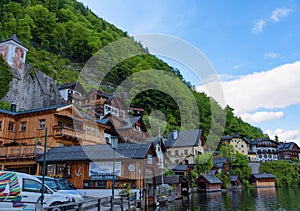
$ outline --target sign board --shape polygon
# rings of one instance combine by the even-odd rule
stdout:
[[[89,165],[89,175],[90,177],[94,176],[105,175],[112,175],[121,176],[121,162],[115,162],[115,164],[114,173],[113,170],[113,162],[90,162]]]
[[[91,178],[91,180],[112,180],[112,179],[116,180],[119,178],[115,175],[92,175]]]

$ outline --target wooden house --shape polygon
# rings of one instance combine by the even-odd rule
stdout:
[[[216,170],[217,173],[221,173],[222,171],[226,173],[229,173],[229,162],[227,158],[213,158],[213,166],[212,170]]]
[[[242,184],[240,178],[237,176],[230,176],[229,179],[231,187],[231,189],[240,189],[242,188]]]
[[[35,174],[37,169],[36,160],[44,151],[45,144],[45,137],[47,134],[47,141],[46,145],[48,149],[58,146],[67,146],[93,144],[104,144],[104,130],[110,126],[108,126],[84,117],[82,113],[77,110],[72,104],[64,104],[42,108],[23,111],[12,111],[0,110],[0,165],[2,169],[17,171],[21,171],[32,174]]]
[[[250,180],[252,185],[253,185],[258,188],[269,187],[275,187],[275,176],[273,174],[269,174],[263,173],[265,174],[252,174]]]
[[[62,177],[66,178],[75,185],[76,188],[83,189],[112,189],[112,183],[114,180],[114,189],[122,189],[125,185],[129,185],[132,189],[145,189],[149,204],[154,203],[155,195],[155,185],[156,187],[155,174],[157,172],[156,165],[156,153],[153,144],[120,143],[114,151],[109,144],[105,144],[78,146],[58,147],[52,149],[46,153],[46,175],[54,177]],[[38,160],[39,166],[39,174],[42,174],[42,169],[43,157]]]
[[[288,160],[299,159],[300,157],[300,149],[298,145],[296,143],[292,142],[285,142],[287,143],[282,143],[277,147],[278,157],[279,160]]]
[[[222,181],[218,179],[215,175],[208,175],[202,174],[197,180],[196,182],[198,189],[199,192],[206,192],[221,191],[221,187]]]
[[[167,149],[167,155],[170,162],[176,165],[179,164],[194,164],[195,155],[196,156],[204,152],[206,148],[206,142],[201,129],[196,129],[198,130],[189,130],[183,131],[177,132],[179,131],[174,131],[170,133],[166,141],[165,140],[165,145]]]

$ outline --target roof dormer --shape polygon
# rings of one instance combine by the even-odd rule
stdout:
[[[26,54],[28,50],[18,39],[16,35],[14,33],[14,35],[6,40],[2,41],[0,41],[0,53],[6,61],[11,67],[19,70],[23,70],[23,67],[26,60]]]

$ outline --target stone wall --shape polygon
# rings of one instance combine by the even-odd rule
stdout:
[[[61,100],[60,94],[57,88],[56,80],[50,77],[38,70],[34,70],[34,74],[28,74],[32,71],[30,65],[26,64],[22,70],[12,69],[14,76],[10,86],[10,89],[7,94],[2,100],[17,105],[17,110],[26,110],[38,108],[48,107],[48,106],[60,104]]]

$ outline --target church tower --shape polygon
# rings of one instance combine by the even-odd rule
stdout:
[[[23,70],[26,59],[26,54],[28,50],[18,39],[16,35],[14,33],[14,35],[6,40],[2,41],[0,41],[0,54],[12,68],[22,71]]]

